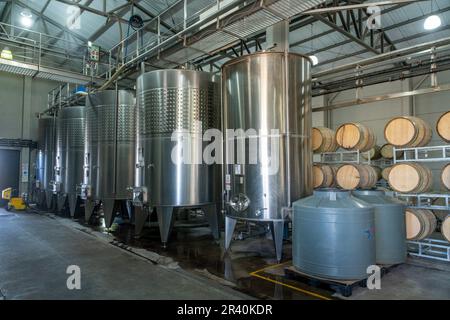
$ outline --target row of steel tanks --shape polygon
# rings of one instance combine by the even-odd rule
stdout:
[[[137,79],[136,100],[132,92],[111,90],[90,94],[86,99],[86,107],[70,107],[60,110],[57,120],[57,139],[55,177],[52,191],[58,195],[60,209],[67,199],[72,216],[80,198],[85,200],[85,215],[88,220],[94,207],[101,202],[107,227],[112,223],[118,203],[131,198],[134,205],[136,232],[140,233],[150,214],[156,211],[163,243],[167,243],[176,210],[187,208],[201,208],[208,220],[215,238],[219,237],[218,223],[221,210],[226,213],[226,247],[229,247],[237,220],[267,223],[271,228],[278,260],[281,256],[284,227],[289,218],[292,202],[312,193],[310,133],[311,127],[311,64],[309,59],[298,54],[279,52],[264,52],[241,57],[225,64],[222,71],[222,81],[209,73],[190,70],[160,70],[143,74]],[[225,143],[221,143],[214,162],[205,162],[202,155],[211,145],[211,129],[223,134]],[[253,141],[257,143],[257,163],[248,160]],[[246,136],[239,136],[238,132],[244,132]]]
[[[113,212],[118,201],[129,199],[129,189],[134,183],[134,173],[136,133],[136,110],[134,93],[125,91],[108,90],[89,95],[86,99],[86,105],[65,107],[58,110],[56,117],[39,119],[39,148],[36,166],[36,179],[37,193],[40,199],[46,198],[46,208],[51,209],[56,203],[56,209],[61,213],[67,206],[73,218],[80,203],[84,201],[86,221],[90,218],[95,204],[102,204],[106,225],[110,226],[112,222]],[[41,206],[45,205],[41,199]]]

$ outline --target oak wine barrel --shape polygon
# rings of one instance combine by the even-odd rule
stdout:
[[[373,130],[366,126],[362,124],[358,123],[345,123],[338,128],[336,132],[336,140],[338,145],[343,148],[349,150],[359,150],[363,152],[369,151],[372,147],[373,148],[376,142],[376,138]]]
[[[385,127],[384,132],[386,141],[397,147],[422,147],[428,144],[432,137],[432,130],[429,124],[420,118],[407,116],[400,117],[397,117],[390,120]]]
[[[408,208],[405,215],[406,223],[406,232],[408,240],[421,240],[426,238],[430,236],[435,230],[437,225],[437,221],[435,216],[430,210],[424,209],[418,209]]]
[[[403,163],[397,164],[391,167],[389,174],[388,180],[389,184],[393,190],[402,193],[421,193],[425,192],[429,190],[432,184],[432,173],[430,169],[420,164],[411,162],[409,163]]]
[[[450,190],[450,163],[449,163],[442,169],[441,176],[441,181],[444,187],[448,190]]]
[[[312,142],[313,152],[316,153],[335,152],[339,147],[336,142],[335,137],[335,132],[329,128],[323,127],[314,127],[312,130]]]
[[[378,146],[376,145],[367,152],[361,154],[362,157],[367,160],[369,159],[369,155],[370,156],[370,160],[377,160],[381,158],[381,148]]]
[[[335,181],[336,167],[328,165],[319,165],[317,164],[313,166],[313,184],[314,188],[330,188],[335,186]]]
[[[450,242],[450,216],[447,216],[442,223],[441,228],[441,233],[446,240]]]
[[[363,189],[370,189],[374,187],[378,181],[377,176],[377,172],[372,166],[368,165],[347,164],[340,166],[336,173],[336,182],[341,188],[346,190]]]
[[[383,168],[382,172],[381,174],[383,179],[387,181],[388,181],[389,177],[389,173],[392,167],[390,166],[391,167],[387,167]]]
[[[394,158],[393,145],[389,144],[385,144],[381,147],[380,152],[381,156],[386,159],[392,159]],[[401,151],[397,151],[396,154],[396,158],[398,159],[402,157],[403,156],[403,152]]]
[[[377,181],[381,180],[382,178],[382,169],[380,167],[376,166],[372,166],[372,168],[376,171],[377,177]]]
[[[438,119],[436,126],[436,130],[439,136],[445,141],[450,143],[450,111],[449,111],[445,113]]]

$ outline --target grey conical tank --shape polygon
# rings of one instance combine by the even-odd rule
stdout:
[[[396,264],[405,262],[407,253],[406,244],[405,205],[399,200],[386,196],[384,191],[380,190],[357,190],[352,192],[354,196],[368,203],[372,204],[375,208],[375,229],[376,251],[376,262],[379,264]]]
[[[367,267],[375,264],[374,211],[374,207],[363,201],[352,196],[350,192],[334,189],[316,190],[312,196],[294,202],[293,227],[293,263],[295,268],[308,274],[334,279],[362,279],[367,277]]]

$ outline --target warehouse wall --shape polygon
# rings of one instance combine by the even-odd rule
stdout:
[[[333,110],[328,112],[328,120],[322,111],[313,116],[313,123],[315,127],[324,124],[331,128],[336,129],[342,124],[349,121],[358,122],[365,124],[373,129],[377,137],[377,144],[381,145],[385,143],[384,132],[384,128],[388,120],[396,116],[403,115],[415,115],[427,121],[433,128],[433,138],[430,145],[443,145],[445,144],[436,132],[435,126],[439,116],[445,112],[450,110],[450,91],[442,92],[411,97],[383,101]],[[422,77],[369,86],[363,89],[363,96],[366,97],[406,91],[419,88],[426,88],[430,86],[430,79],[428,78],[422,82]],[[355,99],[355,90],[350,90],[322,97],[324,104],[312,104],[317,107]],[[436,190],[442,189],[440,181],[440,171],[443,166],[442,162],[428,165],[433,170],[434,184],[433,188]],[[438,76],[439,83],[445,84],[450,82],[450,72],[440,72]],[[320,102],[319,97],[315,97],[315,102]]]
[[[4,138],[19,139],[30,139],[36,141],[37,137],[38,129],[36,117],[36,113],[46,109],[47,103],[47,93],[59,84],[55,82],[39,79],[33,79],[29,77],[19,76],[3,72],[0,72],[0,137]],[[27,166],[33,162],[34,153],[30,153],[28,149],[21,150],[20,167]],[[20,192],[26,192],[28,189],[28,182],[22,181],[21,177]],[[29,176],[31,180],[33,172],[32,166],[29,170]]]

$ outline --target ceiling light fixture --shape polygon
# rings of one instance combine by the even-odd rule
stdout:
[[[20,22],[24,27],[29,28],[33,25],[33,21],[32,17],[33,17],[29,9],[24,9],[24,10],[20,12]]]
[[[432,16],[427,17],[424,23],[424,29],[427,30],[433,30],[441,26],[441,21],[440,17],[436,15],[432,15]]]
[[[1,51],[0,56],[0,58],[7,60],[13,60],[13,58],[12,51],[7,47],[3,47],[5,48]]]
[[[431,15],[425,19],[424,24],[424,29],[427,30],[433,30],[441,26],[441,20],[439,16],[437,15]],[[431,7],[430,14],[434,13],[433,12],[433,3],[434,1],[432,0],[431,3]]]
[[[313,66],[317,65],[319,61],[317,57],[314,55],[308,57],[311,59],[312,63]]]

